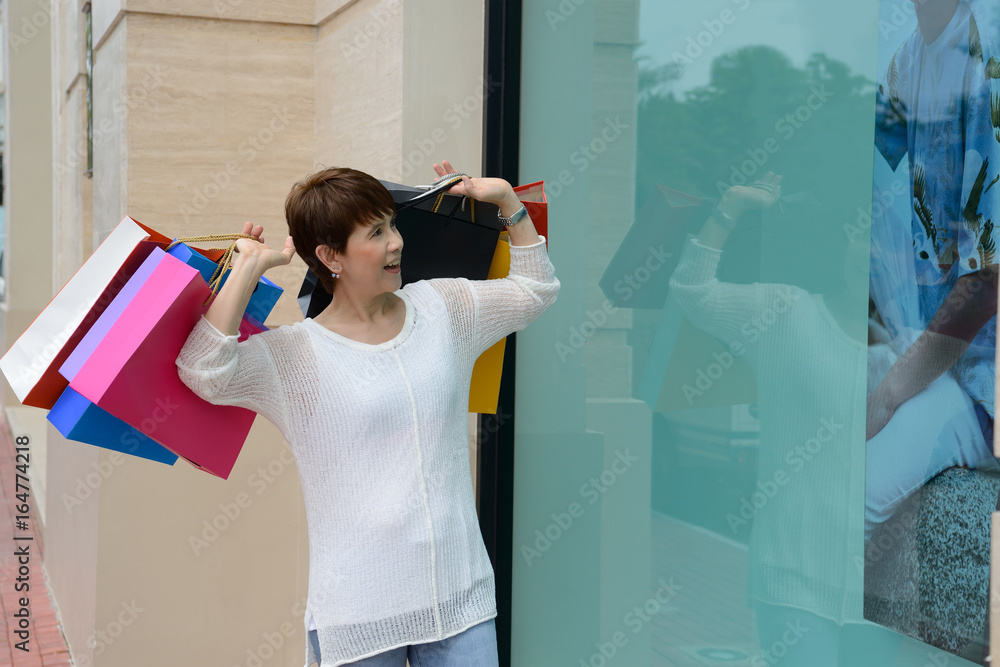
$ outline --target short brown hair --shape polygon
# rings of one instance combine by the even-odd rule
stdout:
[[[392,196],[383,184],[368,174],[351,168],[331,167],[317,172],[296,183],[286,198],[285,211],[289,232],[293,239],[297,253],[318,277],[321,284],[332,294],[336,282],[328,269],[315,255],[316,247],[324,245],[341,252],[357,226],[372,223],[396,211]]]

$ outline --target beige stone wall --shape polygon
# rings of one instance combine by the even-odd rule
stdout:
[[[52,84],[38,100],[22,97],[8,124],[38,119],[38,108],[52,109],[53,123],[41,123],[32,147],[50,142],[38,191],[52,209],[33,208],[53,224],[32,227],[16,221],[32,200],[30,187],[21,187],[7,218],[18,225],[10,241],[29,258],[11,265],[14,296],[2,312],[6,339],[11,342],[126,213],[167,234],[178,236],[236,232],[247,219],[264,225],[267,241],[277,243],[286,235],[282,204],[291,184],[322,165],[350,165],[390,179],[424,183],[434,177],[429,162],[446,157],[474,174],[481,167],[481,103],[474,100],[482,74],[482,6],[461,0],[441,0],[432,7],[395,0],[210,0],[97,0],[93,6],[94,82],[94,178],[85,174],[85,93],[82,0],[56,0],[51,23],[56,39],[35,45],[51,57],[13,61],[11,88],[49,76]],[[301,665],[305,639],[302,621],[308,572],[306,528],[297,473],[287,446],[272,424],[258,418],[229,481],[217,479],[180,462],[170,467],[67,441],[48,425],[28,419],[49,452],[44,476],[46,568],[76,664],[110,667],[148,663],[151,649],[158,664],[227,665]],[[287,290],[267,325],[275,326],[301,319],[294,297],[306,267],[299,260],[268,275]],[[436,144],[421,168],[405,175],[405,148],[427,136]],[[438,76],[428,76],[445,52],[469,54]],[[30,150],[13,145],[6,166],[30,164]],[[463,103],[471,109],[459,124],[444,117],[450,106]]]
[[[95,233],[101,239],[126,213],[170,236],[239,232],[245,219],[263,224],[271,242],[284,238],[283,200],[292,182],[312,167],[314,28],[286,23],[222,20],[134,11],[130,9],[103,37],[95,58],[95,127],[110,118],[108,140],[95,147]],[[179,461],[173,468],[102,453],[101,464],[114,470],[99,487],[95,632],[110,632],[125,614],[131,622],[113,642],[98,641],[97,665],[131,665],[145,661],[149,647],[166,647],[170,664],[246,664],[252,656],[271,657],[269,664],[301,665],[304,639],[299,602],[305,597],[306,533],[297,474],[286,444],[273,426],[259,418],[228,481],[215,479]],[[294,294],[305,268],[298,262],[269,276],[287,290],[268,324],[278,325],[299,319]]]
[[[451,0],[431,3],[432,12],[417,3],[406,4],[403,43],[403,119],[402,150],[399,181],[409,184],[429,183],[435,176],[432,163],[447,158],[456,168],[474,175],[480,174],[482,161],[482,117],[485,98],[497,88],[498,82],[485,81],[482,67],[484,6],[480,3]]]
[[[323,22],[318,29],[315,51],[316,73],[315,108],[315,168],[341,166],[352,167],[380,177],[398,171],[404,110],[403,91],[403,0],[359,0],[349,4]]]
[[[476,175],[480,172],[483,98],[492,87],[483,81],[483,8],[482,3],[441,0],[426,4],[396,0],[360,0],[354,3],[332,2],[326,4],[341,8],[320,25],[316,51],[316,161],[318,166],[351,166],[389,180],[411,184],[427,183],[435,177],[431,164],[446,158],[460,168]]]
[[[84,190],[89,188],[92,181],[83,174],[86,168],[86,91],[84,15],[77,0],[59,2],[54,8],[58,15],[53,24],[55,35],[52,45],[53,63],[53,111],[56,121],[53,129],[54,153],[53,157],[54,205],[53,225],[55,246],[53,259],[55,287],[64,284],[84,259],[84,230],[76,214],[83,210]]]
[[[32,482],[33,490],[43,509],[46,542],[45,567],[67,639],[81,665],[92,657],[90,645],[95,619],[97,592],[96,586],[98,509],[96,501],[67,506],[63,493],[90,500],[86,479],[99,463],[99,451],[68,442],[42,417],[42,410],[27,409],[36,412],[31,420],[20,415],[20,425],[29,430],[33,441],[45,443],[45,454],[36,457]],[[85,20],[81,0],[60,0],[52,4],[52,133],[51,194],[53,201],[51,252],[54,292],[69,279],[92,250],[92,181],[87,175]]]
[[[292,184],[312,169],[314,65],[314,27],[271,23],[226,21],[147,14],[128,14],[127,31],[126,133],[128,138],[127,179],[127,214],[171,236],[188,236],[240,232],[245,220],[264,225],[266,241],[280,246],[288,232],[284,219],[284,200]],[[276,325],[302,319],[294,298],[306,267],[297,257],[291,266],[277,268],[267,275],[286,290],[268,323]],[[106,223],[114,225],[122,218],[108,214]]]
[[[5,341],[11,341],[23,331],[52,296],[53,282],[52,246],[53,239],[52,216],[52,112],[50,83],[52,70],[51,15],[33,3],[5,3],[3,21],[7,35],[5,96],[4,205],[7,223],[5,262],[8,274],[7,298],[0,306]],[[17,400],[7,388],[4,403],[9,406]]]

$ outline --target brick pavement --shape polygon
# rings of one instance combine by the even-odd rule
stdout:
[[[26,530],[16,530],[15,523],[19,501],[16,496],[15,444],[4,415],[0,409],[0,606],[2,613],[0,620],[3,640],[0,644],[0,667],[70,667],[71,663],[68,650],[57,615],[52,603],[42,566],[42,543],[38,540],[33,511]],[[14,552],[18,545],[29,545],[29,591],[19,593],[16,589],[19,564]],[[15,614],[20,608],[20,598],[27,598],[29,611],[27,652],[17,649],[15,645],[22,640],[13,633],[18,629]],[[32,536],[36,539],[15,541],[15,532],[17,537]],[[31,478],[30,458],[27,477]]]

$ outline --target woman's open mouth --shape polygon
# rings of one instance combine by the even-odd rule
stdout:
[[[390,273],[395,274],[399,274],[401,269],[400,266],[401,259],[394,260],[394,262],[384,266],[384,270]]]

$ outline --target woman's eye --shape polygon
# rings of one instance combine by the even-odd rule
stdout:
[[[376,228],[375,232],[373,233],[373,237],[377,236],[381,234],[381,228]]]

